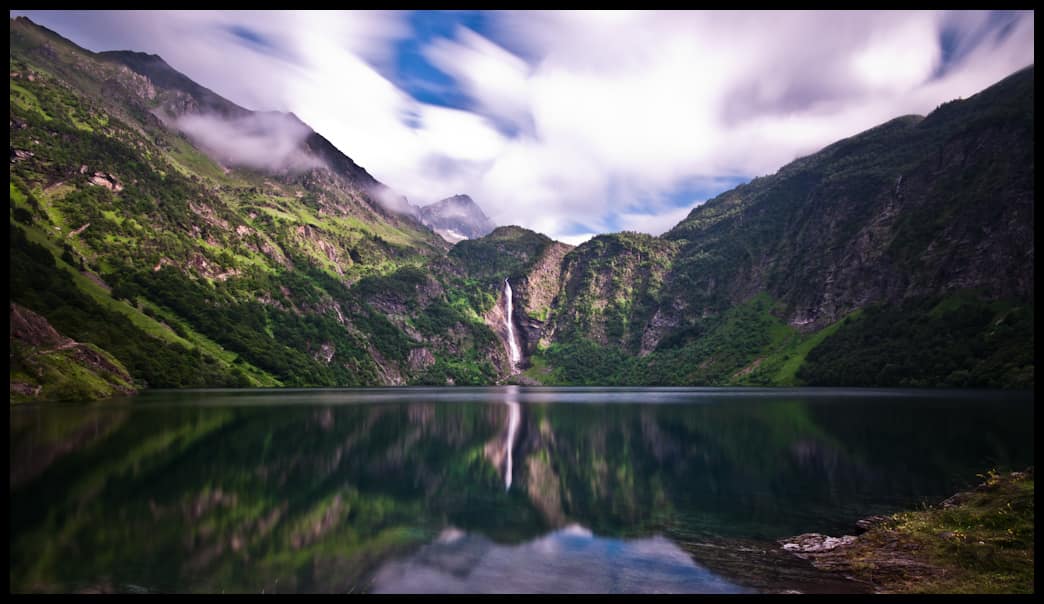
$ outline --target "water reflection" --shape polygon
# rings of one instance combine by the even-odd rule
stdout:
[[[513,450],[516,442],[518,426],[520,421],[520,407],[517,400],[518,390],[518,386],[508,386],[505,395],[505,403],[508,408],[508,426],[506,444],[507,454],[507,458],[505,474],[505,490],[509,490],[512,484],[513,470]]]
[[[575,524],[520,544],[506,545],[498,544],[480,534],[469,534],[455,528],[445,529],[435,541],[404,560],[390,561],[379,569],[374,579],[373,592],[378,593],[747,593],[754,590],[733,583],[694,563],[693,559],[672,542],[660,536],[629,540],[596,537],[588,530]]]
[[[781,579],[766,579],[763,569],[796,562],[776,557],[772,539],[808,531],[845,532],[857,518],[947,496],[989,467],[1018,468],[1033,460],[1032,401],[987,393],[953,398],[893,391],[884,396],[750,394],[693,390],[686,405],[684,389],[626,390],[569,389],[559,394],[572,404],[552,404],[553,389],[508,388],[451,390],[297,391],[151,393],[127,404],[11,408],[11,591],[131,591],[336,592],[371,590],[525,591],[587,589],[594,591],[778,590]],[[805,585],[828,585],[828,581],[796,566],[790,573]]]

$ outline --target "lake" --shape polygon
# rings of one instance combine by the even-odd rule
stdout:
[[[652,593],[861,592],[867,587],[823,573],[779,548],[776,539],[807,532],[853,534],[856,519],[935,503],[980,481],[976,475],[991,469],[1021,469],[1034,463],[1033,401],[1029,392],[834,389],[508,388],[431,388],[151,391],[133,398],[89,404],[21,405],[10,409],[10,579],[12,592],[553,592]]]

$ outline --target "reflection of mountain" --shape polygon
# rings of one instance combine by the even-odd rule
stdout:
[[[508,446],[510,408],[502,390],[421,391],[172,393],[147,395],[132,407],[12,409],[11,468],[58,434],[90,434],[11,485],[11,579],[13,591],[63,591],[103,582],[171,591],[343,591],[367,589],[370,575],[390,559],[400,558],[452,526],[496,551],[524,552],[543,540],[570,541],[563,529],[577,523],[593,532],[587,551],[664,536],[680,546],[696,563],[735,584],[765,588],[747,575],[768,555],[729,547],[810,531],[845,531],[856,518],[951,494],[985,468],[1027,464],[1033,455],[1032,409],[987,398],[957,404],[946,399],[737,398],[694,404],[589,404],[621,394],[569,391],[578,404],[544,404],[557,397],[553,391],[520,389],[517,440]],[[505,491],[506,451],[513,450],[513,484]],[[490,456],[490,443],[496,443],[501,455]],[[347,404],[356,396],[373,404]]]
[[[482,536],[448,531],[407,559],[386,563],[375,575],[373,589],[378,593],[735,593],[753,591],[723,579],[694,563],[689,556],[670,541],[662,537],[628,540],[596,537],[578,525],[572,525],[528,542],[512,545],[499,545]]]
[[[17,414],[12,414],[10,428],[12,439],[25,445],[11,451],[9,482],[11,488],[15,489],[36,477],[64,455],[78,451],[105,437],[126,419],[126,411],[117,413],[65,408],[56,410],[30,409]],[[40,415],[47,415],[46,429],[40,430]]]
[[[973,480],[978,465],[1030,463],[1032,448],[1032,430],[1012,419],[1013,408],[962,406],[959,415],[945,410],[950,400],[844,400],[787,398],[763,402],[742,399],[714,405],[600,406],[547,405],[526,407],[525,438],[516,451],[522,473],[515,480],[528,485],[530,497],[552,526],[579,521],[599,534],[620,535],[646,534],[666,521],[684,516],[686,524],[712,533],[773,539],[810,530],[827,532],[850,530],[852,522],[867,512],[894,509],[928,497],[947,497],[956,481]],[[1012,434],[1004,445],[996,440],[999,433]]]

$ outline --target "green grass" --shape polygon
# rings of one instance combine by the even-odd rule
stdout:
[[[781,366],[775,377],[775,382],[780,385],[788,386],[800,384],[795,374],[806,359],[807,353],[827,338],[834,334],[846,319],[856,319],[863,310],[857,309],[842,319],[812,334],[795,346],[790,356]]]
[[[44,400],[94,400],[111,397],[117,393],[117,388],[131,389],[133,385],[116,373],[99,373],[79,363],[75,358],[76,349],[71,349],[48,352],[32,349],[15,342],[12,347],[11,381],[42,386],[39,395],[33,397],[17,394],[11,394],[11,403]],[[96,346],[85,344],[90,349],[127,373],[122,364],[111,355]]]
[[[557,385],[559,381],[551,367],[549,367],[545,358],[539,354],[535,354],[529,358],[530,367],[523,372],[523,375],[544,385]]]
[[[35,112],[41,115],[45,120],[50,121],[54,118],[47,114],[41,106],[38,99],[34,93],[13,82],[10,82],[10,91],[11,89],[10,101],[19,108],[25,111]]]
[[[55,259],[56,266],[69,274],[77,288],[92,298],[100,305],[124,315],[130,322],[147,334],[164,341],[180,344],[191,349],[191,343],[175,334],[171,330],[127,304],[113,299],[106,290],[73,267],[61,260],[61,251],[51,238],[35,227],[23,228],[28,240],[45,247],[51,252]]]
[[[27,201],[27,197],[12,181],[10,184],[10,199],[17,207],[21,207],[25,209],[30,209]]]
[[[757,370],[751,372],[750,379],[739,381],[745,384],[763,383],[786,387],[803,385],[796,375],[810,351],[836,332],[846,319],[856,319],[863,310],[857,309],[842,319],[816,332],[809,334],[801,334],[783,324],[785,336],[776,335],[772,341],[782,344],[765,357]]]
[[[228,177],[219,165],[204,154],[197,150],[181,137],[172,136],[165,139],[170,143],[172,148],[165,155],[177,171],[187,176],[198,175],[226,184],[232,184],[235,180]]]
[[[122,226],[125,220],[124,216],[112,210],[102,210],[101,213],[106,219],[118,225]]]
[[[62,233],[68,232],[67,230],[64,219],[60,212],[53,204],[54,200],[61,198],[67,193],[75,189],[72,185],[61,184],[53,187],[48,191],[37,189],[33,191],[33,195],[37,200],[47,219],[52,225],[60,228]],[[57,233],[60,231],[53,231]]]
[[[191,349],[191,343],[177,335],[170,329],[125,303],[113,299],[106,290],[93,281],[71,267],[59,261],[60,265],[72,275],[74,282],[80,290],[89,295],[102,306],[120,313],[138,328],[147,334],[161,340],[180,344]]]
[[[93,132],[94,130],[89,123],[82,121],[78,119],[74,110],[68,108],[67,112],[70,120],[74,127],[80,130],[87,132]]]
[[[167,310],[142,297],[138,297],[137,301],[143,309],[148,308],[165,322],[171,325],[175,325],[186,335],[186,339],[202,351],[224,362],[229,365],[233,365],[240,357],[235,353],[225,349],[211,339],[195,330],[186,322]],[[283,386],[282,382],[270,374],[244,361],[239,366],[251,381],[253,387],[279,387]]]
[[[1034,480],[1031,472],[999,475],[994,470],[985,475],[986,482],[954,507],[935,507],[893,515],[891,525],[874,529],[859,538],[865,542],[857,551],[861,552],[859,567],[866,568],[880,567],[884,562],[875,562],[872,547],[895,539],[916,553],[917,557],[940,571],[920,576],[898,576],[882,585],[888,591],[915,593],[1034,593]]]
[[[410,247],[421,242],[421,238],[414,233],[409,233],[386,224],[380,223],[368,223],[352,216],[336,217],[336,222],[342,222],[346,225],[354,229],[367,233],[373,234],[394,245]]]

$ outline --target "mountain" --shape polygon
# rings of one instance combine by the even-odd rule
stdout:
[[[477,314],[448,294],[441,280],[452,278],[452,267],[445,262],[449,244],[401,208],[406,202],[292,114],[249,111],[192,82],[158,57],[134,53],[91,53],[24,18],[11,19],[10,249],[11,301],[40,316],[65,338],[99,347],[123,365],[139,387],[325,385],[370,385],[424,382],[488,383],[498,379],[496,337]],[[22,400],[50,378],[17,349],[12,360],[12,398]]]
[[[247,110],[198,85],[156,56],[130,52],[91,53],[24,18],[10,20],[10,298],[12,321],[32,329],[11,329],[11,400],[100,397],[147,387],[449,385],[514,382],[560,384],[974,386],[1027,388],[1033,386],[1033,67],[1020,71],[970,99],[948,102],[926,117],[906,116],[846,139],[709,200],[660,238],[631,232],[600,235],[575,248],[517,226],[494,227],[470,197],[458,195],[418,211],[293,114]],[[509,321],[524,355],[519,376],[507,358]],[[451,230],[469,238],[452,245],[442,236]]]
[[[428,205],[421,207],[419,211],[421,221],[451,243],[456,243],[461,240],[478,238],[487,235],[496,228],[495,224],[489,219],[478,205],[467,195],[456,195]]]
[[[550,322],[561,348],[546,355],[560,364],[562,381],[638,383],[968,386],[1032,384],[1034,162],[1033,157],[1033,67],[1026,68],[969,99],[948,102],[926,117],[905,116],[839,142],[702,204],[660,239],[627,233],[596,237],[565,256],[562,289]]]

